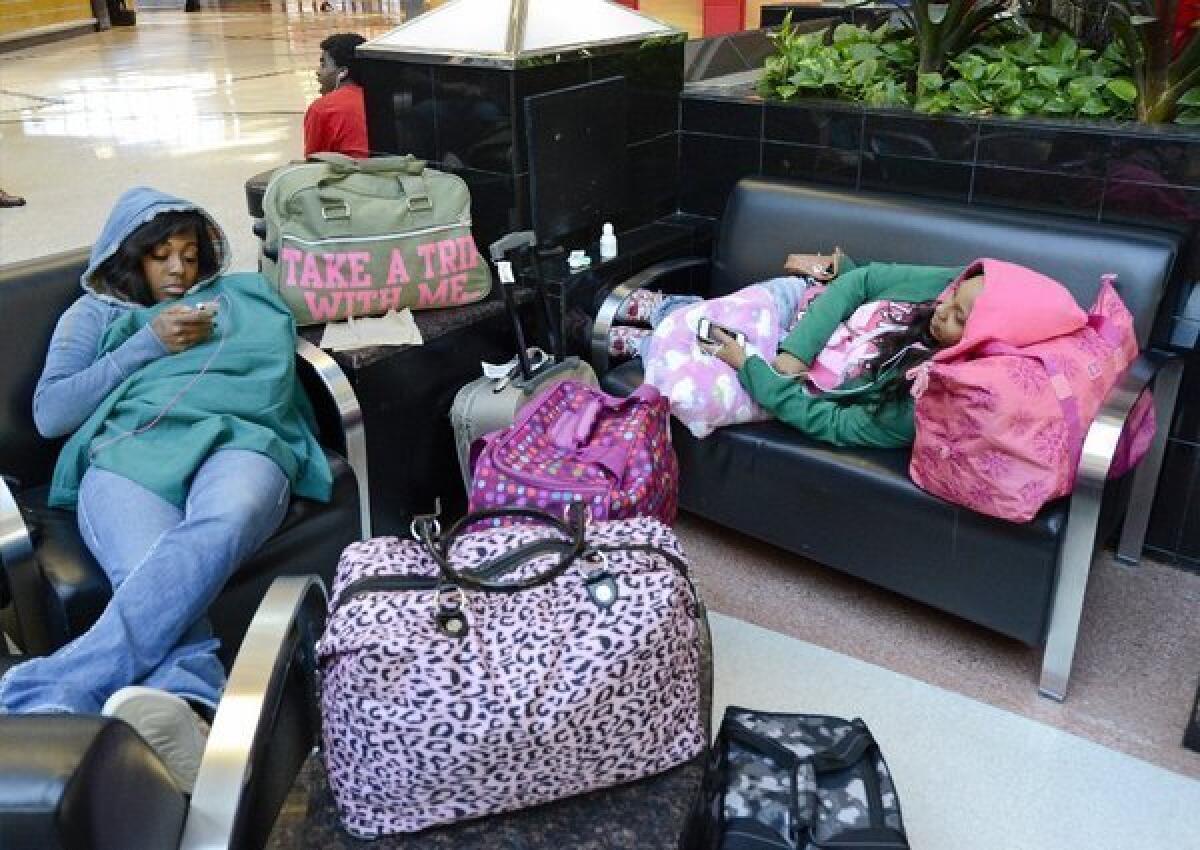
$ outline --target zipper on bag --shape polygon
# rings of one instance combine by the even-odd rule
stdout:
[[[297,237],[286,232],[281,232],[280,237],[281,242],[285,240],[298,244],[309,246],[317,246],[331,242],[348,243],[383,241],[394,241],[397,237],[396,233],[372,236],[346,237],[327,237],[316,240],[308,240]],[[469,218],[464,221],[412,230],[403,231],[403,237],[420,236],[450,230],[460,230],[471,227],[471,221]]]
[[[356,580],[345,588],[331,608],[331,614],[356,597],[368,593],[425,590],[435,590],[445,581],[440,577],[429,576],[375,575]],[[647,551],[661,556],[668,560],[687,581],[694,600],[698,602],[698,597],[688,575],[686,563],[676,555],[654,544],[614,544],[601,546],[588,547],[588,551],[609,552]],[[488,579],[500,578],[532,558],[552,553],[556,549],[569,545],[570,541],[555,539],[546,539],[544,551],[527,553],[518,561],[511,558],[502,557],[486,569],[473,574],[479,578]]]

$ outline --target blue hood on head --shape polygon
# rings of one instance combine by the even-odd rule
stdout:
[[[217,259],[217,269],[214,274],[197,281],[192,291],[205,286],[225,271],[230,255],[229,244],[225,233],[211,216],[195,204],[148,187],[137,187],[124,192],[115,204],[97,240],[93,245],[88,266],[81,277],[81,284],[85,291],[102,298],[122,304],[129,303],[97,291],[93,277],[98,267],[116,252],[122,242],[139,227],[162,213],[171,212],[197,212],[204,216],[209,226]]]

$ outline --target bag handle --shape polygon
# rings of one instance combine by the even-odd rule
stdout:
[[[769,757],[790,769],[794,769],[802,762],[810,762],[816,772],[823,773],[839,771],[847,768],[858,762],[876,742],[865,723],[859,717],[849,721],[851,729],[835,746],[816,750],[809,756],[800,756],[782,744],[748,729],[732,716],[725,716],[719,734],[725,738]]]
[[[433,517],[419,517],[414,522],[414,528],[445,579],[454,585],[484,592],[517,592],[549,583],[561,576],[586,549],[586,509],[582,502],[573,502],[568,507],[565,521],[547,512],[523,508],[501,508],[470,513],[460,520],[439,540],[435,536],[436,524]],[[495,518],[516,518],[531,519],[550,527],[567,537],[562,541],[536,540],[469,572],[454,567],[450,561],[450,551],[454,542],[473,524]],[[519,581],[507,582],[493,581],[482,576],[494,571],[500,563],[516,566],[556,548],[561,550],[558,563],[549,570]]]
[[[332,166],[335,172],[354,173],[402,172],[409,175],[418,176],[422,175],[426,167],[426,161],[418,159],[413,155],[354,158],[340,153],[322,152],[313,154],[308,157],[309,161],[322,162]]]
[[[309,159],[331,165],[332,173],[319,179],[316,184],[326,218],[349,218],[349,207],[345,199],[320,192],[354,174],[364,174],[382,176],[394,176],[399,184],[409,212],[432,212],[434,208],[424,174],[426,162],[411,155],[356,159],[343,154],[323,152],[312,155]],[[335,214],[325,214],[326,209],[333,209]]]

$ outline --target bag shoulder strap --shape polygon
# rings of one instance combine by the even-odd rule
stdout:
[[[330,152],[313,153],[308,159],[314,162],[324,163],[333,167],[335,171],[368,173],[391,172],[399,172],[413,176],[421,176],[426,169],[426,161],[418,159],[413,155],[354,158],[343,154]]]
[[[1026,350],[1007,343],[991,342],[979,349],[986,356],[1006,355],[1034,360],[1042,364],[1049,378],[1051,388],[1059,404],[1068,433],[1069,445],[1073,451],[1072,470],[1077,465],[1085,434],[1078,400],[1069,381],[1054,358]]]

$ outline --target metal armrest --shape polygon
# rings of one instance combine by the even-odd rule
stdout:
[[[33,541],[7,481],[0,477],[0,608],[7,607],[14,595],[11,588],[9,572],[15,570],[18,564],[22,564],[33,555]],[[3,638],[0,636],[0,656],[4,651]]]
[[[1132,373],[1144,359],[1149,362],[1144,371],[1147,376],[1141,387],[1153,382],[1156,429],[1150,448],[1136,469],[1122,530],[1117,549],[1117,560],[1128,565],[1136,565],[1140,559],[1176,404],[1185,361],[1175,354],[1152,352],[1144,355],[1130,368]]]
[[[326,590],[317,576],[277,578],[270,586],[249,627],[217,709],[193,793],[180,846],[182,850],[224,850],[232,846],[245,813],[241,810],[254,795],[249,793],[255,756],[270,745],[271,722],[282,696],[289,668],[297,651],[311,652],[311,645],[323,624],[327,608]]]
[[[339,414],[348,462],[356,477],[360,507],[360,525],[361,539],[368,539],[371,535],[371,514],[367,454],[362,410],[353,388],[344,372],[333,358],[320,348],[302,337],[296,337],[296,354],[312,367],[316,375],[325,387]]]
[[[7,481],[0,477],[0,566],[12,566],[33,555],[33,542]]]
[[[618,310],[627,297],[635,290],[647,287],[662,278],[681,270],[709,265],[710,260],[706,258],[690,257],[665,261],[652,265],[616,286],[608,295],[598,311],[592,328],[591,345],[591,363],[597,375],[604,375],[608,370],[609,333]]]
[[[1137,470],[1119,552],[1140,552],[1164,450],[1183,365],[1182,359],[1172,354],[1149,352],[1139,357],[1122,376],[1105,401],[1085,437],[1070,502],[1065,539],[1059,554],[1057,577],[1039,687],[1041,694],[1059,701],[1064,700],[1077,640],[1087,582],[1095,551],[1102,500],[1112,461],[1129,415],[1141,392],[1153,381],[1158,425],[1153,444]]]

